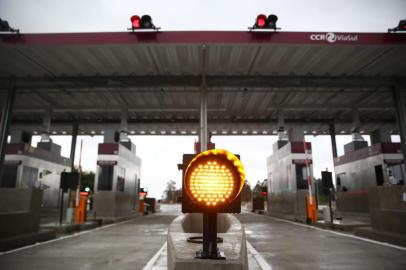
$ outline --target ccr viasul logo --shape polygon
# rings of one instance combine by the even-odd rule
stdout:
[[[326,34],[326,39],[328,42],[333,43],[337,40],[336,34],[331,32],[330,32]]]
[[[327,32],[329,33],[311,34],[310,36],[310,40],[315,41],[326,41],[329,43],[334,43],[338,41],[350,42],[354,42],[358,40],[358,35],[356,34],[338,34],[331,32]]]

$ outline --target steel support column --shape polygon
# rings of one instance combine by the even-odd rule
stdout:
[[[396,115],[401,141],[401,146],[405,168],[406,168],[406,120],[405,105],[403,101],[403,96],[400,91],[399,86],[395,85],[393,88],[393,96],[396,113]]]
[[[335,124],[334,122],[330,122],[329,125],[329,130],[331,141],[332,148],[333,158],[337,158],[337,148],[336,139]]]
[[[5,152],[5,148],[6,148],[9,129],[12,117],[13,108],[16,91],[16,87],[15,82],[12,78],[10,81],[10,85],[7,93],[5,101],[2,108],[0,119],[0,183],[2,179],[2,177],[4,164]]]
[[[72,126],[72,132],[71,149],[70,153],[71,167],[71,172],[73,172],[75,171],[74,164],[76,147],[78,131],[79,129],[79,125],[77,121],[75,121]]]
[[[126,108],[121,111],[120,132],[124,132],[127,133],[128,131],[128,112],[127,108]]]
[[[208,136],[207,121],[207,89],[204,87],[202,87],[200,97],[200,147],[200,151],[202,152],[207,150],[207,140]]]
[[[207,49],[205,45],[202,45],[202,82],[200,92],[200,134],[199,138],[200,146],[200,151],[202,152],[207,150],[208,137],[207,118],[207,109],[208,97],[206,80],[207,58]]]

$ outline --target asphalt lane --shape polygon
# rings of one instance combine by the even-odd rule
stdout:
[[[180,214],[180,205],[162,205],[162,211],[156,214],[147,216],[141,216],[130,221],[93,231],[73,237],[36,246],[0,256],[0,270],[64,270],[79,269],[83,270],[126,269],[142,269],[147,263],[166,241],[168,226],[176,216]]]
[[[305,269],[366,269],[370,270],[375,269],[393,269],[406,270],[406,251],[376,244],[320,230],[281,221],[268,216],[260,215],[249,213],[243,213],[236,216],[244,224],[246,233],[247,239],[271,266],[273,270],[288,269],[286,270]]]
[[[71,269],[96,270],[113,269],[142,269],[166,241],[168,226],[176,216],[180,214],[180,205],[162,205],[162,212],[152,215],[140,217],[130,221],[88,232],[80,235],[43,244],[0,256],[0,270],[44,270],[53,269],[60,270]],[[273,270],[288,269],[369,269],[406,269],[406,251],[367,242],[361,240],[293,224],[284,222],[267,216],[248,213],[243,213],[235,216],[244,224],[248,242],[258,251]]]

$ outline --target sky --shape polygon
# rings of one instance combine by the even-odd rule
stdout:
[[[163,31],[186,30],[246,30],[248,26],[252,26],[255,18],[260,13],[278,15],[278,25],[285,31],[325,31],[386,32],[388,28],[396,26],[401,18],[405,18],[406,0],[400,0],[301,0],[220,0],[158,0],[152,1],[118,0],[114,1],[106,0],[0,0],[0,17],[9,21],[10,25],[26,33],[43,32],[86,32],[125,31],[130,25],[129,16],[148,14],[152,16],[155,25],[161,26]]]
[[[386,32],[388,28],[396,26],[405,16],[406,0],[314,0],[310,1],[296,0],[251,0],[247,1],[237,0],[172,0],[139,1],[121,0],[114,1],[100,0],[0,0],[0,18],[8,20],[11,26],[18,29],[23,33],[88,32],[126,31],[130,24],[129,18],[133,15],[151,14],[156,26],[160,26],[163,31],[209,30],[246,31],[248,26],[252,26],[257,15],[261,13],[267,14],[275,14],[279,17],[278,25],[284,31],[325,31],[348,32]],[[137,155],[142,158],[142,186],[148,187],[151,195],[159,198],[168,180],[175,180],[180,187],[181,174],[177,169],[176,164],[181,162],[183,153],[193,153],[193,144],[197,137],[189,136],[130,136],[137,147]],[[218,148],[222,148],[241,155],[247,174],[247,179],[253,184],[266,178],[266,159],[272,152],[272,145],[276,140],[276,136],[214,136],[213,140]],[[314,174],[316,178],[320,177],[320,171],[326,168],[333,169],[330,136],[306,136],[306,140],[313,143]],[[79,136],[78,142],[83,139],[84,143],[83,158],[83,169],[95,171],[97,144],[103,141],[102,136]],[[63,156],[70,156],[70,136],[52,136],[54,142],[62,145]],[[351,136],[337,136],[338,154],[343,155],[343,145],[351,140]],[[33,141],[34,146],[39,139],[37,135]],[[79,142],[77,152],[79,153]]]

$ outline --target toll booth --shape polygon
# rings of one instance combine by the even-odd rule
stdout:
[[[390,136],[385,140],[378,136],[371,134],[371,141],[372,145],[369,147],[366,141],[353,141],[344,146],[344,155],[334,159],[335,172],[336,176],[337,203],[337,210],[351,212],[363,212],[368,213],[370,204],[369,199],[369,189],[378,186],[404,185],[405,169],[403,163],[403,158],[400,143],[394,143],[390,142]]]
[[[116,217],[129,216],[138,213],[138,194],[141,166],[141,159],[136,156],[136,146],[128,140],[124,142],[107,142],[99,144],[98,148],[97,165],[95,180],[94,199],[94,210],[98,217]]]
[[[269,215],[282,217],[294,220],[307,221],[307,195],[309,190],[308,185],[308,170],[312,178],[312,166],[311,143],[300,141],[296,141],[278,140],[273,147],[273,154],[267,158],[268,186],[268,192],[267,211]],[[314,198],[311,205],[315,204]]]
[[[50,140],[46,135],[47,140],[38,142],[37,147],[31,146],[30,141],[22,142],[13,142],[14,140],[6,146],[5,164],[3,176],[1,183],[1,187],[6,188],[29,188],[27,189],[37,188],[43,190],[42,209],[52,210],[58,208],[60,192],[60,183],[61,173],[65,171],[70,171],[70,159],[61,156],[61,147]]]

